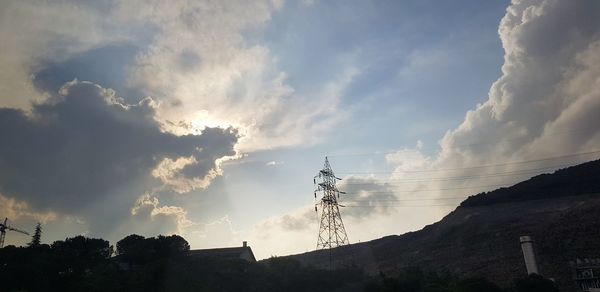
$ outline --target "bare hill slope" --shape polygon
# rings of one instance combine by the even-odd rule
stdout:
[[[544,276],[554,278],[563,291],[575,291],[569,261],[579,258],[600,258],[600,159],[557,171],[552,174],[543,174],[509,187],[469,197],[455,210],[439,221],[415,232],[385,237],[372,241],[341,247],[330,251],[318,251],[290,256],[305,264],[326,268],[330,266],[357,265],[372,273],[384,272],[392,275],[401,268],[418,266],[426,269],[452,272],[464,276],[482,276],[506,286],[515,278],[525,276],[526,272],[519,243],[519,236],[530,235],[534,237],[541,272]]]

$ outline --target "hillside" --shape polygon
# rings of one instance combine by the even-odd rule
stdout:
[[[600,161],[592,161],[575,166],[559,170],[551,174],[542,174],[507,188],[502,188],[489,192],[481,193],[468,198],[459,205],[463,207],[469,207],[489,205],[506,202],[556,198],[567,196],[572,196],[593,193],[600,190],[600,172]]]
[[[526,275],[518,236],[531,235],[535,239],[540,271],[545,276],[555,279],[563,291],[575,291],[571,277],[569,261],[579,258],[600,258],[600,237],[597,232],[600,225],[600,159],[557,171],[552,174],[543,174],[509,187],[469,197],[456,209],[438,222],[427,226],[421,230],[397,236],[389,236],[367,242],[342,247],[332,250],[331,257],[329,251],[318,251],[290,256],[305,264],[320,267],[330,267],[330,258],[334,267],[353,265],[363,267],[369,273],[383,272],[392,275],[402,269],[414,266],[437,271],[447,271],[464,276],[482,276],[507,287],[513,279]]]

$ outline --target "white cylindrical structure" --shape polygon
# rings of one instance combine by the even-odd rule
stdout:
[[[520,239],[521,246],[528,275],[529,274],[539,274],[539,272],[535,254],[533,245],[533,241],[532,237],[528,236],[521,236]]]

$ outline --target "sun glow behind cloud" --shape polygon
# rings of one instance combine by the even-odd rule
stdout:
[[[271,1],[176,1],[61,2],[9,1],[0,13],[0,31],[3,53],[0,57],[0,116],[20,123],[1,123],[0,131],[19,144],[0,153],[0,157],[22,159],[8,174],[21,168],[53,169],[63,187],[46,182],[56,193],[22,190],[0,180],[0,210],[16,218],[45,218],[57,239],[73,230],[114,239],[135,231],[148,234],[178,232],[189,236],[193,246],[228,245],[249,239],[260,257],[312,249],[315,229],[310,180],[325,154],[339,151],[372,152],[376,149],[396,149],[377,153],[378,158],[348,166],[339,157],[341,171],[362,170],[368,174],[348,175],[342,186],[359,194],[355,199],[373,205],[379,200],[412,199],[460,195],[486,189],[463,188],[512,182],[519,178],[456,182],[432,181],[433,177],[475,175],[476,171],[455,170],[461,167],[595,150],[599,143],[598,122],[598,58],[597,5],[589,1],[514,1],[506,12],[503,3],[466,2],[465,8],[443,2],[431,7],[416,1],[390,3],[306,1],[302,3]],[[453,206],[410,209],[410,202],[400,201],[388,205],[344,210],[352,242],[419,228],[446,214]],[[31,160],[14,153],[14,149],[39,153],[38,145],[46,145],[44,159]],[[506,50],[502,67],[489,59],[500,58],[500,44]],[[81,90],[70,95],[57,89],[71,81],[66,88]],[[405,179],[422,180],[408,185],[393,184]],[[83,214],[69,214],[60,201]],[[497,43],[498,19],[505,14],[499,28],[502,43]],[[494,172],[511,171],[512,167],[497,167]],[[33,171],[12,181],[36,176]],[[427,173],[437,169],[455,169],[447,172]],[[101,174],[122,173],[114,179]],[[5,108],[27,109],[25,113]],[[89,73],[91,66],[102,72]],[[43,143],[34,139],[47,135]],[[390,172],[376,174],[383,167]]]

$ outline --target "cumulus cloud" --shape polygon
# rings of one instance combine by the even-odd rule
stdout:
[[[164,185],[171,187],[170,179],[177,178],[180,182],[193,181],[187,185],[189,189],[205,187],[219,170],[217,160],[235,154],[234,147],[238,138],[236,131],[230,128],[205,128],[201,134],[179,136],[161,131],[160,125],[155,119],[156,104],[148,97],[137,104],[125,104],[113,91],[88,82],[73,81],[65,85],[57,96],[33,105],[29,114],[21,110],[4,108],[0,109],[0,136],[3,142],[0,146],[0,191],[4,196],[22,201],[35,210],[80,215],[109,201],[113,204],[131,206],[137,195],[153,187]],[[164,172],[166,161],[177,161],[181,159],[189,159],[185,164]],[[155,217],[174,210],[157,207]],[[106,220],[115,220],[120,214],[113,214]],[[109,210],[120,210],[119,206]]]
[[[152,227],[152,233],[170,234],[175,233],[182,234],[185,230],[185,229],[194,223],[187,218],[187,212],[182,207],[161,205],[158,198],[147,193],[139,197],[131,211],[133,219],[145,225],[149,221]],[[146,227],[148,226],[142,226],[142,230]]]
[[[156,111],[164,129],[180,134],[200,131],[205,127],[235,127],[242,136],[236,148],[246,151],[276,148],[317,142],[319,136],[345,117],[338,107],[343,91],[357,73],[355,68],[342,68],[338,74],[330,80],[325,80],[312,92],[298,93],[286,83],[287,74],[278,68],[277,58],[271,54],[268,48],[254,41],[252,36],[260,31],[282,5],[281,1],[274,0],[248,1],[219,1],[213,2],[179,0],[173,1],[114,1],[85,3],[32,1],[10,1],[4,5],[0,35],[3,40],[3,53],[0,62],[4,69],[0,75],[0,106],[28,109],[31,100],[42,101],[53,93],[45,90],[65,78],[95,78],[90,81],[108,83],[132,100],[148,95],[163,103]],[[91,58],[95,65],[109,71],[100,73],[80,65],[89,63]],[[104,58],[99,61],[107,66],[95,64],[97,58]]]
[[[241,235],[250,242],[254,242],[253,249],[256,256],[260,258],[264,258],[275,255],[288,254],[297,250],[297,246],[315,246],[317,239],[314,234],[318,231],[317,218],[313,206],[304,206],[280,216],[274,216],[267,218],[256,224],[249,230]]]
[[[232,126],[239,129],[242,138],[238,147],[244,151],[273,148],[315,142],[319,134],[331,128],[344,114],[335,112],[344,89],[356,74],[355,69],[343,70],[334,80],[330,80],[321,89],[311,93],[299,94],[290,86],[286,84],[287,75],[278,68],[276,59],[271,55],[267,47],[247,41],[244,34],[255,31],[265,24],[282,4],[276,1],[220,1],[209,4],[197,1],[147,2],[121,1],[115,10],[116,17],[131,24],[151,24],[156,26],[158,31],[149,49],[139,54],[131,70],[130,84],[166,102],[159,110],[159,116],[177,126],[181,120],[191,122],[193,128],[201,128],[207,125]],[[182,131],[181,127],[168,127],[173,131]]]
[[[371,216],[389,213],[394,207],[393,202],[399,198],[394,194],[395,189],[392,186],[384,184],[380,184],[378,180],[374,178],[354,177],[349,177],[338,183],[338,188],[346,193],[339,196],[338,201],[342,206],[340,209],[343,218],[361,220]],[[265,233],[269,230],[275,228],[281,228],[287,231],[303,231],[316,224],[321,210],[315,213],[314,206],[307,206],[280,216],[271,217],[259,224],[261,232]],[[317,200],[319,199],[317,193]]]
[[[286,83],[288,77],[267,47],[256,42],[253,36],[262,29],[283,3],[276,0],[252,1],[136,1],[52,2],[34,1],[7,1],[0,12],[0,39],[3,53],[0,57],[0,139],[9,142],[0,144],[0,189],[6,206],[23,214],[65,214],[85,223],[92,233],[109,234],[135,208],[138,220],[143,209],[162,210],[168,205],[170,212],[155,213],[153,218],[166,217],[170,223],[185,210],[168,203],[164,206],[154,204],[153,198],[169,202],[163,195],[173,192],[186,193],[205,188],[221,173],[220,164],[238,154],[234,150],[250,151],[313,143],[348,114],[338,108],[345,90],[359,72],[350,66],[342,68],[337,75],[306,92],[298,93]],[[89,80],[97,84],[76,81],[68,83],[57,93],[59,86],[74,78]],[[151,198],[139,201],[137,196],[149,192],[153,194]],[[125,99],[118,97],[108,86],[118,89]]]
[[[5,217],[9,218],[12,220],[19,220],[24,218],[28,218],[39,222],[46,223],[57,219],[58,215],[54,212],[49,211],[47,212],[37,212],[31,209],[27,203],[28,202],[23,201],[13,198],[9,198],[4,196],[0,194],[0,214]]]
[[[339,187],[348,191],[361,194],[367,206],[386,200],[398,200],[395,204],[409,207],[399,212],[395,209],[376,209],[366,213],[343,209],[342,217],[354,223],[348,227],[364,226],[353,230],[360,231],[351,235],[370,233],[370,236],[380,236],[394,231],[403,232],[441,218],[454,207],[443,206],[457,201],[444,199],[463,196],[513,183],[547,170],[535,169],[560,163],[577,163],[596,158],[598,154],[527,165],[509,162],[595,151],[600,150],[600,42],[600,1],[514,0],[508,8],[498,30],[505,52],[501,77],[491,86],[487,100],[466,113],[464,120],[457,128],[448,131],[439,142],[440,149],[430,156],[418,146],[413,149],[402,149],[386,156],[386,161],[395,169],[388,177],[347,177]],[[293,223],[304,217],[291,213],[280,217],[273,226],[282,226],[285,218],[294,218]],[[374,223],[366,218],[390,211]],[[527,168],[536,170],[514,175],[515,171]],[[476,168],[471,166],[498,164],[494,167]],[[424,209],[409,206],[414,205],[432,205]],[[389,197],[383,198],[376,195],[381,190]],[[401,203],[401,199],[416,200],[412,203]],[[420,218],[408,225],[401,225],[415,219]],[[360,189],[361,183],[368,189]]]
[[[407,148],[396,151],[395,152],[386,154],[385,158],[387,163],[392,164],[396,167],[396,175],[406,170],[414,170],[426,168],[431,162],[430,158],[426,156],[421,152],[422,148],[422,142],[418,141],[416,149]]]
[[[594,150],[598,147],[598,118],[591,117],[590,112],[597,112],[599,108],[597,55],[600,38],[600,7],[596,1],[547,1],[514,1],[501,21],[499,32],[505,52],[505,60],[502,70],[502,75],[491,87],[488,100],[467,114],[463,123],[456,129],[448,132],[441,141],[440,164],[467,164],[494,161],[517,160],[527,157],[559,155]]]
[[[341,209],[344,218],[353,218],[362,220],[373,215],[386,214],[394,210],[395,202],[398,198],[395,193],[395,188],[388,184],[382,183],[376,178],[355,177],[351,177],[344,178],[339,185],[340,190],[347,192],[339,198],[339,202],[346,207]]]
[[[531,171],[509,176],[511,171],[552,166],[546,162],[533,165],[511,164],[511,162],[600,150],[600,117],[596,114],[600,109],[600,63],[598,57],[600,50],[600,6],[596,1],[525,0],[512,2],[502,20],[498,30],[505,52],[501,77],[491,86],[487,100],[466,113],[464,121],[455,129],[448,131],[439,142],[440,148],[436,154],[428,156],[419,148],[401,150],[385,157],[396,169],[387,180],[399,183],[403,192],[416,194],[425,189],[430,190],[429,197],[465,196],[480,191],[492,189],[499,185],[508,185],[534,175]],[[499,166],[484,168],[469,168],[473,166],[499,164]],[[589,155],[579,157],[581,162],[595,157]],[[570,161],[549,161],[553,165]],[[538,172],[548,171],[541,168]]]

